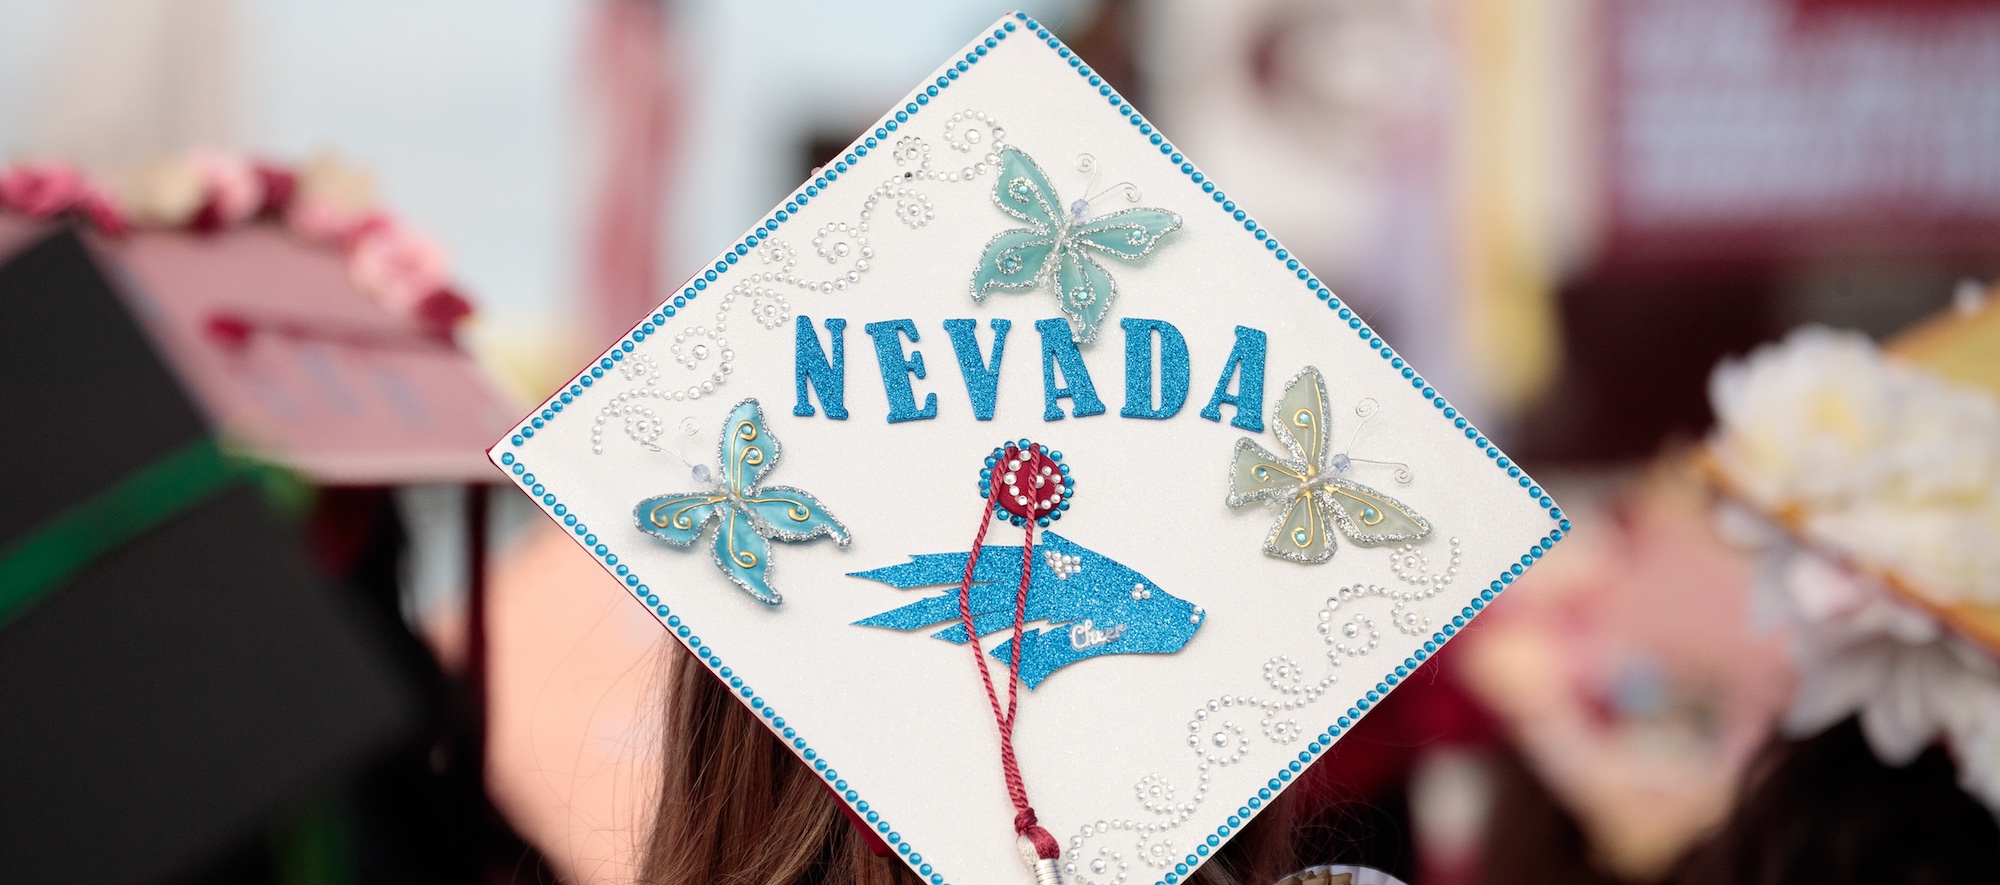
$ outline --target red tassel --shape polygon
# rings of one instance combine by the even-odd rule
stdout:
[[[1017,492],[1029,482],[1018,478],[1032,473],[1040,479],[1036,464],[1053,464],[1042,445],[1031,443],[1024,448],[1006,446],[1004,456],[1008,463],[1021,462],[1023,470],[1008,470],[996,464],[986,486],[987,496],[982,502],[983,513],[960,588],[960,615],[999,733],[1001,767],[1009,795],[1017,811],[1014,826],[1018,837],[1027,840],[1042,863],[1037,865],[1038,880],[1046,865],[1048,874],[1053,875],[1053,861],[1060,856],[1060,844],[1039,822],[1027,795],[1011,741],[1018,712],[1018,675],[1024,630],[1026,605],[1032,577],[1035,516],[1052,510],[1061,497],[1060,486],[1046,493],[1049,501],[1035,500],[1045,493],[1016,495],[1018,499],[1008,499],[1002,487],[1013,481]],[[996,502],[1006,511],[1026,517],[1020,582],[1017,594],[1008,676],[1008,698],[1003,712],[974,626],[969,593],[985,537],[994,516]]]

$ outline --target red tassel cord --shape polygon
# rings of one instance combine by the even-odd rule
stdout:
[[[1053,513],[1067,497],[1067,489],[1046,450],[1036,443],[1023,446],[1006,445],[991,470],[981,521],[970,552],[959,595],[961,620],[999,733],[1001,767],[1009,795],[1016,811],[1014,825],[1018,838],[1028,841],[1040,863],[1036,875],[1053,874],[1061,845],[1038,821],[1028,797],[1012,744],[1018,709],[1019,668],[1027,602],[1032,576],[1033,548],[1037,518]],[[970,594],[974,573],[996,509],[1016,515],[1025,528],[1022,550],[1021,578],[1016,598],[1006,704],[1003,710],[975,629]]]

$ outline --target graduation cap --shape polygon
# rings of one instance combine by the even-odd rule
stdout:
[[[824,780],[920,876],[931,883],[1175,883],[1187,877],[1562,536],[1568,525],[1548,494],[1216,182],[1039,22],[1015,14],[975,40],[496,444],[491,458]]]
[[[95,249],[69,230],[29,229],[9,224],[14,250],[0,267],[0,396],[7,418],[0,459],[11,466],[0,531],[0,770],[0,867],[21,881],[144,882],[173,875],[364,760],[417,725],[418,700],[392,658],[383,624],[333,592],[311,568],[295,532],[267,502],[259,477],[218,440],[231,408],[188,396],[156,345],[112,281],[133,279],[112,255],[152,248],[142,241]],[[274,290],[298,281],[276,269],[257,283]],[[164,300],[135,299],[139,315],[165,312]],[[227,293],[234,277],[212,273],[201,283]]]
[[[518,407],[497,390],[469,355],[446,338],[385,310],[356,291],[338,251],[308,246],[275,225],[248,225],[201,238],[169,232],[141,232],[106,245],[105,251],[129,285],[125,289],[148,319],[151,332],[236,452],[286,467],[323,486],[488,481],[492,476],[481,455],[493,434],[506,428]]]
[[[2000,659],[2000,574],[1988,553],[2000,539],[1999,486],[1984,466],[1995,427],[1991,417],[2000,401],[2000,288],[1962,282],[1953,306],[1898,333],[1878,347],[1860,335],[1807,326],[1740,362],[1724,363],[1711,387],[1718,392],[1718,426],[1695,465],[1717,492],[1767,527],[1766,547],[1816,557],[1882,591],[1895,601],[1934,618],[1988,654]],[[1878,476],[1835,470],[1813,457],[1817,447],[1888,465]],[[1950,484],[1909,480],[1905,474],[1950,463]],[[1814,403],[1813,408],[1784,411],[1742,406],[1782,400]],[[1881,423],[1863,434],[1850,428],[1855,413]],[[1891,402],[1903,412],[1886,415],[1873,413]],[[1937,424],[1918,424],[1902,417],[1917,414]]]

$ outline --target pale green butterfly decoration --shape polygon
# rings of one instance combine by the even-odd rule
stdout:
[[[1173,212],[1152,208],[1133,208],[1092,218],[1073,217],[1064,211],[1063,205],[1039,165],[1015,147],[1002,148],[993,199],[1002,211],[1030,225],[997,234],[986,246],[969,286],[974,300],[981,301],[994,289],[1023,291],[1045,286],[1056,291],[1059,307],[1071,327],[1073,340],[1080,344],[1093,342],[1117,294],[1115,282],[1095,254],[1133,262],[1147,256],[1166,235],[1180,228],[1181,218]]]
[[[1290,457],[1274,455],[1249,438],[1239,438],[1230,470],[1229,507],[1238,508],[1255,502],[1282,504],[1285,510],[1265,540],[1263,550],[1267,555],[1304,563],[1325,563],[1335,554],[1334,524],[1353,542],[1366,546],[1424,539],[1432,530],[1429,522],[1402,503],[1345,476],[1357,460],[1331,450],[1326,388],[1318,369],[1309,366],[1289,383],[1270,420]]]

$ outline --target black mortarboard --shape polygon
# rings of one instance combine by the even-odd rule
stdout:
[[[294,530],[268,505],[251,472],[219,455],[209,426],[109,284],[105,269],[77,235],[64,231],[27,245],[0,264],[0,463],[8,466],[0,533],[0,868],[11,881],[158,881],[235,839],[306,792],[339,776],[416,724],[419,703],[394,665],[380,620],[334,593],[311,568]]]

